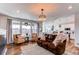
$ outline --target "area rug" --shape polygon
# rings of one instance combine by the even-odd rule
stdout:
[[[21,49],[22,50],[21,55],[54,55],[54,54],[47,50],[39,46],[35,43],[36,44],[29,44],[25,46],[22,46]]]

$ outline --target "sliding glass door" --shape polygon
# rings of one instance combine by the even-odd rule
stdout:
[[[13,37],[13,35],[18,34],[20,34],[20,21],[18,21],[12,20],[12,42],[14,42]]]
[[[12,21],[12,34],[20,34],[20,21]]]
[[[38,33],[38,24],[36,23],[32,23],[32,33]]]
[[[22,23],[22,35],[26,37],[27,36],[28,36],[30,40],[31,37],[31,25],[29,23],[23,22]]]

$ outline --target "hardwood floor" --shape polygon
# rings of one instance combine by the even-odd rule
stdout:
[[[20,55],[22,51],[21,48],[21,47],[26,46],[29,44],[35,44],[33,43],[29,42],[31,43],[25,43],[17,45],[13,44],[14,45],[8,45],[6,46],[7,50],[6,56],[7,55]],[[67,41],[65,54],[68,55],[78,55],[79,53],[79,48],[75,46],[74,41],[75,40],[70,40],[68,43]]]
[[[66,53],[72,55],[70,54],[75,55],[79,55],[79,48],[75,46],[74,40],[69,40],[71,41],[67,42],[66,47]]]
[[[16,45],[14,44],[10,44],[6,46],[7,50],[6,56],[7,55],[17,55],[21,53],[21,47],[28,44],[29,43],[23,43],[21,44]]]

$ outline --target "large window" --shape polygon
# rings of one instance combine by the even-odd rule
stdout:
[[[20,21],[12,21],[12,34],[20,34]]]
[[[38,33],[37,29],[38,31],[37,23],[34,23],[22,21],[12,20],[12,38],[14,34],[21,34],[26,37],[26,35],[28,35],[30,39],[32,37],[32,33]]]
[[[22,24],[22,35],[26,36],[27,33],[30,38],[31,36],[31,25],[29,24],[25,24],[23,21]]]
[[[32,33],[38,33],[38,28],[37,23],[32,23]]]

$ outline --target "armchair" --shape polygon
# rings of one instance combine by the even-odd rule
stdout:
[[[16,34],[14,35],[13,36],[15,45],[16,44],[17,44],[25,42],[25,38],[20,34]]]

